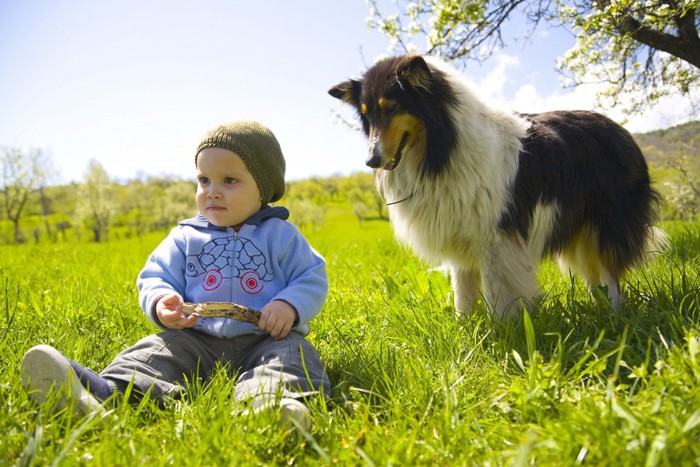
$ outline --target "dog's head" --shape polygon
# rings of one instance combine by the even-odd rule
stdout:
[[[328,91],[330,95],[356,108],[369,144],[369,153],[365,164],[374,169],[393,170],[405,163],[416,171],[434,173],[441,169],[456,138],[453,123],[449,113],[449,105],[457,102],[446,77],[439,71],[431,67],[421,55],[406,55],[384,59],[373,66],[358,80],[351,79],[334,86]]]

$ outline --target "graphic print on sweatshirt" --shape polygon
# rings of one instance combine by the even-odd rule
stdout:
[[[186,274],[190,277],[197,277],[204,274],[202,288],[207,291],[212,291],[218,288],[224,280],[224,274],[231,272],[231,279],[239,278],[242,289],[249,294],[258,294],[264,289],[264,282],[271,282],[275,276],[268,270],[265,257],[259,249],[249,240],[240,237],[236,240],[229,238],[223,238],[215,239],[204,244],[200,253],[186,256]]]

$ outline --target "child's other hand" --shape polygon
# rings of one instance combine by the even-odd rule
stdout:
[[[294,307],[283,301],[277,300],[273,300],[263,307],[258,325],[259,329],[269,332],[271,336],[277,340],[282,339],[288,335],[297,318],[297,313]]]
[[[164,296],[159,299],[156,305],[156,314],[159,321],[163,326],[172,329],[180,329],[192,327],[197,321],[198,317],[184,314],[181,310],[182,300],[177,294],[170,294]]]

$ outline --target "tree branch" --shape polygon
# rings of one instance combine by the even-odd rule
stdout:
[[[624,34],[629,34],[633,39],[646,45],[668,53],[681,59],[691,64],[697,68],[700,68],[700,41],[698,41],[697,31],[695,31],[694,38],[689,40],[652,29],[643,25],[636,19],[629,15],[622,18],[620,22],[616,23],[615,29]]]

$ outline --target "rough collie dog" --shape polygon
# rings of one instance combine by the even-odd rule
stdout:
[[[543,257],[554,256],[564,271],[568,270],[583,277],[591,293],[597,286],[606,286],[613,306],[619,307],[623,300],[619,286],[624,274],[664,241],[664,233],[652,226],[658,194],[652,189],[644,157],[628,131],[602,115],[586,111],[559,111],[536,114],[517,114],[496,109],[482,101],[457,70],[434,57],[407,55],[384,59],[366,71],[360,80],[347,80],[331,88],[328,94],[356,108],[370,148],[366,164],[375,170],[377,189],[386,202],[395,236],[428,262],[449,265],[456,311],[468,312],[480,297],[500,316],[522,299],[532,299],[539,293],[535,268]]]

